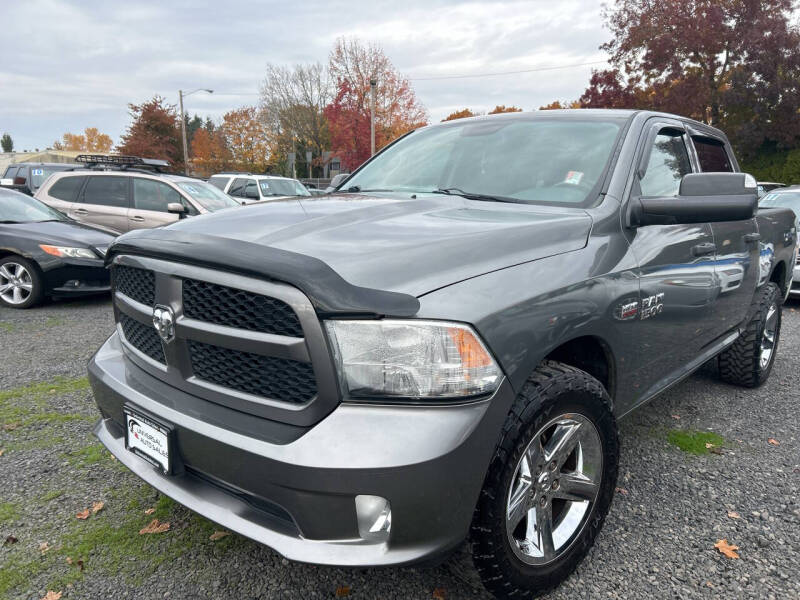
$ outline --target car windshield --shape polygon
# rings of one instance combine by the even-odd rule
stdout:
[[[259,181],[262,196],[311,196],[310,192],[298,181],[290,179],[263,179]]]
[[[46,179],[53,173],[74,168],[68,164],[63,167],[53,166],[31,167],[31,183],[33,188],[35,189],[39,188]]]
[[[761,199],[759,203],[759,207],[783,207],[792,209],[799,220],[800,218],[800,190],[792,191],[770,192]]]
[[[67,220],[63,214],[47,206],[34,198],[20,193],[4,192],[0,192],[0,223],[21,223],[38,222],[58,220]]]
[[[179,182],[177,186],[207,210],[213,212],[222,209],[240,205],[237,201],[222,192],[214,186],[202,181],[194,182]]]
[[[514,202],[567,205],[587,205],[596,199],[596,188],[608,164],[623,121],[618,119],[587,119],[537,116],[533,118],[502,118],[456,121],[440,126],[418,130],[390,147],[347,180],[342,190],[363,191],[395,191],[421,193],[443,190],[447,193],[487,196]]]

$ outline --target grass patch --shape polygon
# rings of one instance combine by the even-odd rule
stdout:
[[[35,399],[40,399],[50,394],[62,394],[86,390],[90,387],[87,377],[71,378],[60,377],[50,381],[44,382],[40,382],[8,390],[0,390],[0,402],[4,402],[15,398],[24,397],[32,397]]]
[[[41,497],[41,502],[44,503],[51,501],[62,496],[64,492],[61,490],[53,490],[46,493]]]
[[[45,327],[47,328],[59,326],[65,324],[64,319],[57,317],[48,317],[45,322]]]
[[[15,554],[5,557],[4,561],[0,564],[0,597],[5,598],[8,591],[28,583],[46,568],[47,562],[43,557],[35,556],[33,558],[25,557],[22,553],[18,552]]]
[[[102,444],[95,443],[62,455],[66,457],[71,464],[93,465],[109,459],[109,455]]]
[[[707,447],[706,444],[711,444],[713,448],[722,446],[725,442],[724,438],[716,433],[688,430],[674,430],[669,431],[667,440],[682,451],[692,454],[697,455],[709,454],[711,448]]]
[[[15,519],[19,515],[17,507],[13,503],[7,502],[0,502],[0,523],[1,523]]]
[[[62,377],[51,381],[37,383],[7,390],[0,391],[0,424],[14,424],[18,426],[58,424],[81,420],[94,421],[95,417],[77,413],[62,413],[48,410],[47,401],[49,397],[88,390],[90,385],[86,377],[71,379]]]
[[[14,331],[15,330],[15,326],[11,323],[5,322],[0,322],[0,331],[9,333]]]

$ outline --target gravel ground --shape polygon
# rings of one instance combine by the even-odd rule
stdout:
[[[31,311],[0,310],[0,449],[0,598],[40,599],[50,590],[63,592],[63,598],[403,598],[486,598],[485,593],[470,586],[453,560],[435,568],[419,569],[345,570],[289,563],[271,550],[233,534],[212,542],[210,536],[218,528],[154,492],[110,458],[89,433],[96,415],[84,376],[87,359],[113,329],[109,301],[101,299],[53,303]],[[548,598],[800,598],[800,498],[800,429],[798,421],[798,392],[800,381],[800,314],[792,304],[785,308],[781,347],[770,381],[758,390],[737,389],[718,382],[710,366],[621,422],[622,448],[619,491],[597,544],[572,577]],[[714,432],[724,440],[714,453],[691,454],[670,443],[677,431]],[[740,560],[724,558],[713,546],[721,538],[739,547]],[[153,517],[171,524],[168,532],[152,535],[137,534]],[[104,502],[103,508],[84,521],[75,516],[95,502]]]

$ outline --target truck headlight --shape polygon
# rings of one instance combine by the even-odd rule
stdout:
[[[326,324],[343,386],[350,397],[385,397],[413,399],[432,398],[440,399],[461,398],[493,392],[499,384],[501,373],[496,363],[471,327],[463,324],[435,321],[396,320],[328,320]]]

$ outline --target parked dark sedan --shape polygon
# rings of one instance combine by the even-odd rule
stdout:
[[[103,230],[76,222],[33,198],[18,192],[0,189],[0,304],[14,308],[29,308],[39,303],[45,296],[60,297],[107,292],[110,288],[108,271],[104,267],[103,259],[107,248],[116,236]]]

